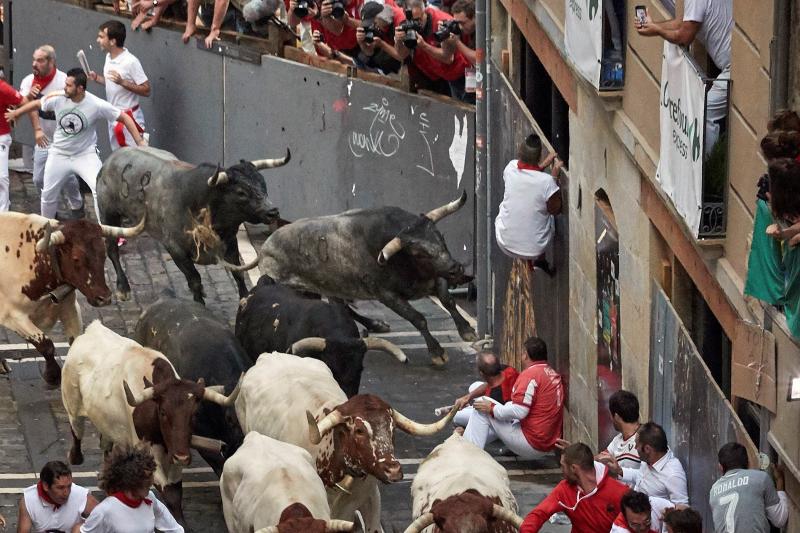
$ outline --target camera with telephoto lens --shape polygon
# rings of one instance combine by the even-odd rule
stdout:
[[[332,7],[331,16],[336,19],[340,19],[344,17],[345,13],[345,8],[344,3],[340,0],[331,0]]]
[[[304,18],[308,15],[309,11],[310,4],[309,0],[298,0],[296,6],[293,11],[293,14],[300,19]]]
[[[461,30],[459,21],[452,19],[443,22],[440,29],[434,33],[434,37],[438,42],[442,42],[448,38],[451,33],[457,35],[461,35]]]
[[[364,42],[367,44],[373,44],[375,37],[378,32],[378,30],[374,24],[371,24],[363,26],[364,38]]]
[[[402,41],[405,47],[411,49],[415,49],[417,45],[417,34],[423,31],[421,24],[412,18],[412,11],[407,9],[405,12],[406,19],[399,25],[399,29],[405,32],[405,36]]]

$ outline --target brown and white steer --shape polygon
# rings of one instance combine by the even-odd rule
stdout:
[[[0,323],[33,345],[46,361],[44,379],[52,388],[59,385],[61,373],[55,358],[55,346],[47,334],[59,320],[70,343],[82,332],[82,323],[75,293],[70,291],[62,299],[51,295],[57,288],[70,286],[83,293],[90,305],[98,307],[111,303],[111,292],[105,281],[105,236],[131,237],[143,231],[144,221],[134,228],[126,229],[100,225],[87,220],[79,220],[60,222],[32,214],[6,212],[0,214]],[[7,365],[2,361],[2,371],[7,372]]]
[[[314,460],[306,450],[295,445],[279,441],[255,432],[249,432],[246,436],[241,447],[225,462],[220,480],[220,488],[225,520],[229,533],[248,533],[253,530],[304,533],[334,531],[352,531],[354,522],[339,520],[330,520],[330,510],[325,489],[316,471]],[[281,517],[291,505],[295,505],[286,516]]]
[[[160,352],[143,347],[134,341],[117,334],[95,320],[73,343],[67,355],[62,373],[62,398],[72,430],[73,445],[69,453],[70,464],[82,464],[81,440],[84,433],[84,424],[86,417],[94,424],[101,436],[101,443],[106,447],[115,444],[133,444],[143,441],[150,443],[157,467],[154,482],[158,490],[162,492],[167,506],[178,521],[184,524],[181,504],[182,488],[181,477],[183,468],[191,463],[190,446],[192,435],[192,419],[200,400],[208,400],[223,406],[232,406],[238,392],[239,386],[227,397],[205,386],[202,380],[195,382],[179,378],[170,362]]]
[[[468,441],[455,432],[446,441],[435,448],[421,464],[411,486],[413,503],[412,510],[415,520],[404,533],[418,533],[423,530],[440,533],[509,533],[518,531],[523,519],[517,515],[517,503],[511,491],[508,476],[505,469],[486,452]]]
[[[305,448],[315,460],[317,471],[327,489],[332,518],[351,519],[357,509],[362,512],[367,532],[382,531],[380,524],[380,496],[377,480],[386,483],[402,480],[401,464],[394,455],[394,426],[411,434],[432,435],[445,427],[454,413],[433,424],[419,424],[405,417],[376,395],[358,394],[349,399],[335,381],[330,370],[322,361],[278,353],[264,353],[244,376],[240,394],[235,403],[237,416],[244,432],[255,431],[273,438]],[[346,475],[355,478],[347,490],[340,487]]]

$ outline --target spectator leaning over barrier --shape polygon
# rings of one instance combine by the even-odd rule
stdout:
[[[539,268],[552,276],[554,272],[550,267],[545,257],[545,252],[555,236],[555,216],[562,211],[562,197],[559,184],[559,175],[562,163],[553,152],[542,161],[542,143],[538,135],[532,134],[519,144],[516,159],[510,161],[503,171],[504,193],[495,222],[495,237],[499,248],[508,256],[528,261],[530,269]],[[554,165],[549,175],[543,171],[550,163]]]
[[[148,30],[157,25],[161,17],[167,8],[177,0],[134,0],[131,4],[132,12],[135,16],[131,23],[131,28],[134,32],[140,27],[144,30]],[[148,18],[148,14],[152,9],[152,17]]]
[[[524,369],[517,378],[512,388],[511,400],[503,404],[483,398],[474,401],[472,411],[464,433],[464,438],[482,449],[489,442],[499,439],[510,452],[524,459],[539,458],[554,449],[556,442],[562,437],[564,391],[561,376],[548,364],[547,347],[544,341],[537,337],[530,337],[525,342],[525,355],[522,361]]]
[[[703,533],[702,522],[702,518],[698,512],[690,508],[674,509],[666,511],[663,522],[667,533]]]
[[[361,68],[377,71],[384,74],[396,73],[400,70],[402,58],[394,45],[395,27],[401,24],[406,19],[402,9],[393,4],[385,4],[383,0],[370,0],[363,5],[361,12],[361,26],[355,31],[360,51],[356,58],[356,65]]]
[[[713,516],[714,528],[715,533],[727,533],[733,531],[746,531],[750,533],[767,533],[771,531],[770,524],[779,529],[784,527],[788,519],[788,507],[784,484],[783,471],[779,468],[775,469],[775,485],[768,474],[760,470],[748,469],[749,461],[746,447],[736,442],[730,442],[721,447],[718,453],[719,467],[723,474],[711,487],[709,501]]]
[[[87,489],[73,483],[72,473],[69,467],[61,461],[49,461],[41,470],[38,483],[25,489],[18,505],[18,518],[17,533],[24,533],[54,531],[70,532],[75,526],[83,523],[97,504],[97,500],[91,495]]]
[[[333,50],[340,52],[351,58],[355,57],[360,51],[356,36],[356,29],[361,25],[360,14],[363,0],[323,0],[320,5],[319,18],[312,21],[312,27],[321,33],[323,42]]]
[[[139,103],[139,97],[149,97],[151,90],[150,82],[144,72],[140,62],[124,45],[126,38],[125,26],[120,21],[110,20],[100,25],[96,41],[106,53],[103,76],[93,71],[88,74],[91,79],[105,87],[107,101],[132,119],[139,133],[143,134],[145,130],[144,116]],[[111,148],[115,150],[121,147],[134,145],[133,137],[128,133],[121,122],[109,123],[108,131]]]
[[[355,61],[353,57],[330,46],[325,42],[323,32],[318,29],[314,29],[312,35],[313,41],[317,54],[325,58],[333,60],[342,63],[346,65],[355,66]]]
[[[610,533],[661,533],[663,516],[666,510],[672,508],[673,504],[667,500],[661,498],[649,497],[645,493],[630,490],[623,496],[620,504],[621,508],[620,513],[614,521]]]
[[[116,445],[104,460],[98,479],[98,486],[108,495],[94,510],[80,529],[80,533],[116,533],[121,530],[127,533],[154,533],[156,528],[163,533],[183,533],[184,529],[178,524],[164,504],[158,500],[150,489],[156,466],[148,445],[140,444],[136,446]]]
[[[675,504],[688,505],[689,501],[686,477],[684,469],[679,460],[668,447],[666,435],[662,427],[653,422],[648,422],[639,429],[637,437],[637,451],[642,462],[639,469],[624,468],[620,466],[616,459],[609,457],[608,464],[613,475],[621,477],[623,481],[634,484],[634,489],[650,496],[664,498]]]
[[[475,48],[475,0],[457,0],[451,7],[451,12],[453,19],[459,23],[460,33],[452,33],[449,38],[454,40],[457,50],[462,53],[473,66],[477,63]]]
[[[402,59],[412,56],[412,63],[422,76],[414,74],[414,81],[419,85],[456,98],[463,98],[465,70],[470,64],[463,54],[456,49],[454,42],[442,47],[435,35],[442,22],[452,21],[452,16],[436,8],[426,7],[425,0],[406,0],[405,7],[406,20],[395,29],[395,47]]]
[[[684,4],[683,21],[675,19],[656,23],[647,14],[644,24],[635,23],[639,34],[645,36],[659,36],[672,43],[682,46],[689,46],[697,37],[704,46],[717,68],[721,71],[706,96],[707,103],[705,131],[705,145],[706,157],[710,153],[719,138],[720,130],[719,122],[727,115],[728,84],[724,80],[730,80],[731,70],[731,35],[733,27],[732,0],[686,0]]]
[[[620,511],[620,505],[623,495],[629,490],[627,486],[611,477],[605,465],[594,461],[592,451],[586,444],[576,443],[564,448],[560,461],[563,479],[542,502],[537,505],[525,518],[519,533],[536,533],[554,513],[563,512],[570,518],[573,532],[608,532]]]

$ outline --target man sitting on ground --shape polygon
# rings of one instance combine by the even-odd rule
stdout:
[[[73,483],[71,469],[62,461],[50,461],[41,469],[39,482],[25,489],[19,501],[17,533],[56,531],[70,532],[77,524],[82,524],[99,502],[85,488]]]
[[[483,381],[476,381],[469,388],[469,393],[456,400],[454,407],[458,412],[453,419],[454,425],[462,427],[466,426],[474,410],[469,403],[478,398],[487,398],[500,405],[512,400],[512,391],[519,374],[513,367],[501,364],[496,355],[491,352],[480,352],[477,357],[477,370]]]
[[[474,410],[471,414],[464,433],[464,438],[482,449],[490,442],[499,438],[509,451],[525,459],[538,458],[552,450],[562,434],[564,392],[561,377],[547,362],[547,346],[539,337],[531,337],[525,341],[526,356],[522,362],[524,369],[517,379],[512,389],[512,400],[504,404],[497,404],[488,399],[478,399],[473,403]]]

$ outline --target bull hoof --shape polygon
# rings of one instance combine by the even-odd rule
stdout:
[[[368,331],[374,333],[387,333],[391,331],[390,325],[386,322],[378,319],[373,319],[368,327]]]
[[[125,291],[118,289],[116,292],[116,296],[119,301],[126,301],[130,300],[130,291]]]
[[[61,382],[61,369],[55,361],[47,361],[45,365],[45,370],[42,376],[46,384],[46,388],[51,390],[59,387]]]
[[[443,355],[437,356],[432,356],[431,359],[432,364],[435,369],[443,369],[448,360],[446,353],[441,354]]]
[[[472,343],[472,342],[476,342],[479,338],[474,329],[470,328],[459,332],[460,336],[464,341]]]
[[[69,450],[68,459],[71,465],[79,465],[83,464],[84,460],[84,456],[80,450],[75,450],[74,448]]]

